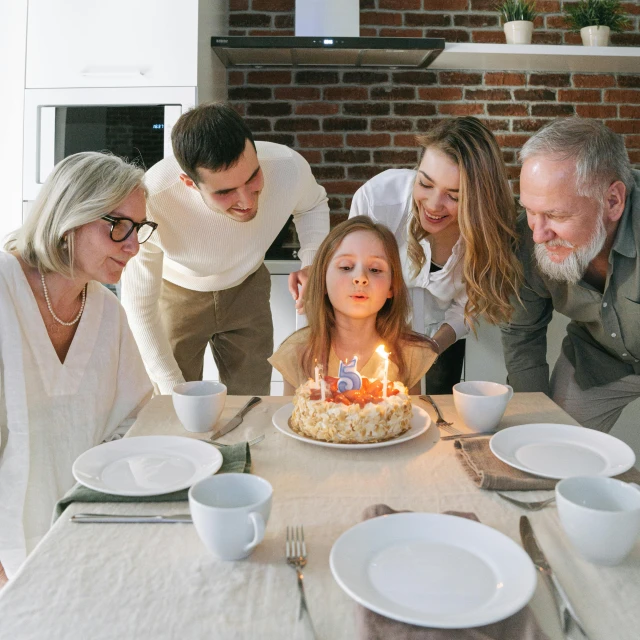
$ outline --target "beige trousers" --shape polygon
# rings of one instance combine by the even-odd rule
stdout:
[[[199,292],[186,289],[164,280],[159,302],[161,317],[175,357],[186,381],[202,380],[204,357],[207,344],[211,345],[213,356],[219,372],[221,382],[225,384],[230,395],[270,395],[271,366],[266,360],[273,354],[273,329],[270,305],[270,275],[264,264],[239,285],[223,291]]]

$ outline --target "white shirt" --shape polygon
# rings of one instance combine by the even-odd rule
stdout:
[[[430,272],[431,260],[431,246],[426,238],[420,241],[426,258],[423,269],[416,275],[407,253],[413,202],[412,193],[417,171],[405,169],[390,169],[379,174],[364,184],[354,195],[349,216],[364,215],[388,227],[393,232],[399,247],[405,281],[410,290],[416,314],[418,304],[423,305],[424,323],[424,333],[432,337],[444,322],[450,325],[459,339],[467,335],[469,329],[464,320],[464,310],[467,300],[466,288],[462,276],[462,261],[463,247],[461,237],[453,248],[452,254],[440,271]]]
[[[238,222],[221,213],[210,210],[195,189],[187,187],[179,178],[182,171],[174,157],[169,157],[156,164],[147,172],[145,180],[149,193],[147,200],[147,218],[158,223],[158,228],[150,240],[141,246],[138,256],[130,261],[123,275],[122,302],[151,379],[157,384],[161,393],[167,394],[183,379],[161,321],[158,303],[163,278],[186,289],[203,292],[224,290],[238,285],[259,268],[269,247],[292,214],[302,246],[298,254],[303,267],[310,265],[320,244],[329,231],[329,211],[325,189],[316,183],[308,163],[301,155],[285,146],[266,142],[256,142],[257,155],[264,177],[264,187],[259,197],[258,214],[250,222]]]
[[[60,362],[50,339],[31,288],[17,259],[8,253],[0,252],[0,561],[10,577],[49,528],[55,503],[76,483],[71,472],[73,461],[83,452],[109,438],[124,421],[135,417],[139,408],[150,398],[152,388],[122,308],[116,297],[97,282],[89,282],[84,310],[64,364]]]

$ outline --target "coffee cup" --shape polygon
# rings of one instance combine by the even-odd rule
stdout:
[[[247,557],[264,538],[266,525],[270,515],[273,489],[270,483],[258,476],[242,473],[225,473],[207,478],[193,485],[189,491],[189,505],[193,523],[200,538],[211,554],[222,560],[238,560]]]
[[[513,395],[512,386],[493,382],[483,381],[465,381],[453,386],[453,398],[458,415],[471,430],[478,432],[489,431],[497,427],[504,414],[507,404]]]
[[[612,478],[579,476],[561,480],[556,486],[556,499],[559,517],[563,529],[572,544],[581,556],[592,563],[604,565],[617,565],[630,553],[640,534],[640,486],[623,482]]]
[[[172,392],[173,405],[179,420],[186,430],[193,432],[206,432],[212,430],[219,418],[225,405],[227,389],[224,384],[214,381],[193,381],[179,384],[175,386]]]

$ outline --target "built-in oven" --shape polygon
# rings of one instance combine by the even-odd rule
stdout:
[[[298,253],[300,249],[300,244],[295,225],[293,221],[293,216],[290,216],[286,224],[280,232],[266,253],[265,259],[270,260],[283,261],[281,260],[293,261],[298,260]]]
[[[134,162],[147,169],[166,156],[171,155],[171,130],[180,115],[196,104],[196,89],[192,87],[133,88],[121,88],[26,89],[25,97],[23,201],[32,201],[55,164],[67,156],[84,151],[107,151]]]

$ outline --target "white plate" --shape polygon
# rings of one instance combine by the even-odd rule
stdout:
[[[523,549],[505,535],[480,523],[456,516],[430,513],[399,513],[364,521],[341,535],[332,547],[329,561],[333,576],[344,591],[363,606],[386,617],[412,624],[438,628],[468,628],[492,623],[504,619],[523,608],[533,595],[536,584],[536,572],[530,559]]]
[[[412,418],[410,422],[411,426],[409,430],[396,438],[380,442],[358,444],[334,443],[312,439],[301,435],[292,430],[289,425],[289,420],[293,411],[293,403],[288,403],[276,411],[273,415],[273,423],[278,430],[289,437],[312,444],[326,447],[339,448],[375,448],[395,445],[410,440],[419,436],[426,432],[431,425],[431,421],[427,413],[421,408],[414,405]]]
[[[635,454],[627,444],[608,434],[582,427],[563,424],[527,424],[503,429],[493,436],[490,441],[490,447],[495,456],[512,467],[543,477],[559,479],[577,476],[615,476],[631,468],[635,462]]]
[[[72,467],[73,474],[78,482],[94,490],[109,494],[125,496],[146,496],[159,495],[185,489],[198,481],[216,473],[223,463],[222,455],[215,446],[190,438],[175,436],[138,436],[102,444],[87,451],[77,458]]]

